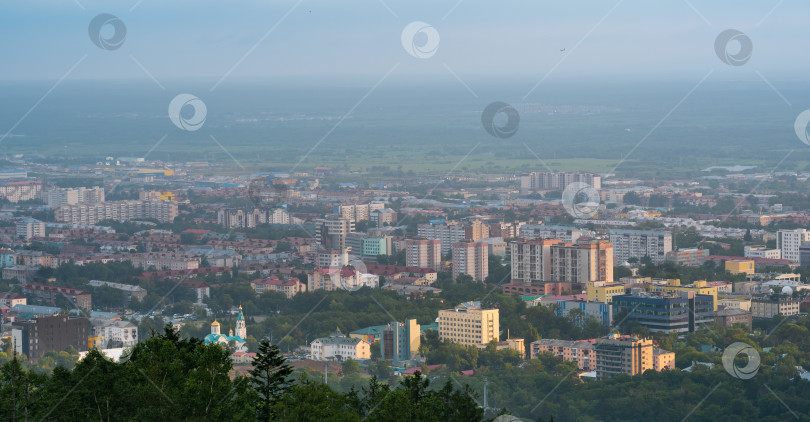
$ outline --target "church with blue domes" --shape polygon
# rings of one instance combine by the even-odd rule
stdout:
[[[221,344],[226,347],[230,347],[233,341],[233,352],[247,352],[246,341],[246,327],[242,307],[239,306],[235,330],[231,329],[228,335],[222,334],[220,328],[221,328],[220,323],[215,320],[211,325],[211,333],[204,338],[204,343],[209,344],[213,343],[217,344]]]

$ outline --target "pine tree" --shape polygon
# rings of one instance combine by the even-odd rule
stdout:
[[[272,345],[266,340],[262,340],[259,345],[258,352],[253,361],[254,368],[250,372],[251,377],[250,382],[259,395],[259,400],[256,406],[258,421],[273,421],[273,404],[290,389],[290,382],[287,377],[294,371],[291,367],[285,363],[286,358],[284,358],[276,345]]]

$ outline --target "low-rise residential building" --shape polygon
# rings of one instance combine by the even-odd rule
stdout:
[[[87,291],[82,289],[76,289],[65,287],[41,285],[39,284],[25,284],[22,289],[24,294],[31,295],[44,302],[55,305],[58,297],[63,297],[67,299],[75,306],[82,309],[92,310],[91,294]]]
[[[93,318],[91,321],[93,337],[98,337],[103,347],[128,347],[137,344],[138,340],[138,327],[134,323],[126,321],[121,321],[97,319]]]
[[[90,280],[87,286],[96,287],[105,286],[124,292],[129,303],[133,298],[138,301],[143,301],[147,294],[147,290],[139,286],[127,284],[106,281],[98,280]]]
[[[594,344],[595,340],[569,340],[547,339],[542,339],[531,343],[530,348],[530,358],[536,358],[541,353],[549,353],[563,358],[563,360],[577,363],[578,368],[584,371],[592,371],[596,370],[596,361],[594,349]]]
[[[781,251],[778,249],[769,249],[764,246],[744,246],[744,257],[751,258],[779,259],[781,259]]]
[[[737,308],[728,308],[726,309],[722,309],[715,312],[715,322],[726,327],[730,327],[738,323],[746,325],[750,331],[752,328],[752,314],[750,311]]]
[[[800,301],[788,295],[779,294],[751,298],[751,311],[753,318],[772,318],[777,315],[788,316],[798,315],[800,311]]]
[[[291,298],[299,293],[305,292],[307,288],[307,285],[303,283],[297,278],[292,277],[286,280],[283,280],[276,276],[272,276],[267,278],[253,280],[250,284],[255,292],[260,295],[267,291],[273,291],[283,293],[287,298]]]
[[[686,249],[681,249],[674,251],[667,252],[665,261],[672,262],[677,265],[690,266],[700,266],[704,259],[704,258],[709,256],[709,250],[705,249],[691,248]]]
[[[747,274],[749,275],[755,273],[755,261],[751,260],[741,260],[729,260],[725,262],[725,270],[732,274]]]
[[[349,359],[358,360],[371,359],[370,344],[363,340],[346,336],[338,328],[336,332],[328,337],[315,339],[310,345],[311,358],[318,361],[329,360],[343,361]]]
[[[12,308],[17,305],[27,305],[27,299],[23,296],[17,293],[9,292],[0,292],[0,305],[3,305],[9,308]]]
[[[603,303],[612,303],[613,296],[624,295],[626,291],[625,285],[620,283],[609,283],[601,281],[597,281],[593,282],[587,282],[586,287],[587,301],[595,301]]]
[[[675,353],[658,348],[653,348],[653,352],[652,356],[653,360],[653,370],[659,372],[665,370],[671,370],[676,368],[675,363]]]

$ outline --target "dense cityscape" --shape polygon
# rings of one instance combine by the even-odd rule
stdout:
[[[295,1],[224,3],[134,1],[126,5],[89,0],[10,2],[0,16],[0,34],[13,41],[0,47],[0,263],[0,422],[5,421],[487,421],[810,421],[810,63],[803,54],[810,16],[804,3],[775,1],[753,4],[579,0],[575,2],[364,2]]]

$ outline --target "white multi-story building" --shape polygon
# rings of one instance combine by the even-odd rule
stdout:
[[[610,242],[613,246],[614,260],[614,264],[620,265],[632,258],[640,259],[648,255],[653,263],[657,265],[665,262],[666,254],[672,250],[672,233],[667,231],[632,230],[618,229],[611,229],[609,233],[609,238]]]
[[[777,259],[781,259],[781,251],[778,249],[768,249],[763,246],[744,246],[744,257],[756,258]]]
[[[40,199],[41,191],[41,181],[17,181],[15,182],[0,182],[0,198],[4,198],[12,203],[16,203],[20,201],[25,201],[29,200]]]
[[[123,347],[128,347],[137,344],[138,340],[138,328],[134,323],[126,321],[104,321],[97,325],[93,323],[93,331],[96,337],[100,337],[102,347],[106,347],[111,342],[115,345]]]
[[[370,220],[372,212],[385,209],[385,204],[381,202],[373,202],[368,204],[361,204],[343,205],[335,206],[333,212],[343,218],[348,219],[354,223],[365,220]]]
[[[310,345],[311,355],[311,359],[319,361],[330,360],[343,361],[349,359],[357,360],[370,359],[371,355],[369,343],[358,338],[349,337],[345,335],[337,328],[336,332],[328,337],[315,339]]]
[[[457,242],[452,245],[452,276],[454,280],[461,274],[466,274],[471,276],[474,281],[484,281],[488,275],[488,244],[485,242]]]
[[[104,220],[126,221],[136,219],[155,219],[163,223],[171,222],[178,216],[178,203],[170,201],[113,201],[94,204],[69,205],[60,207],[55,211],[55,221],[73,224],[92,225]]]
[[[781,252],[781,259],[789,260],[797,263],[800,262],[800,253],[799,249],[802,243],[810,241],[810,231],[803,229],[797,229],[793,230],[779,230],[777,233],[777,242],[776,246]]]
[[[601,189],[601,176],[595,174],[585,173],[546,172],[545,172],[534,172],[526,174],[520,176],[520,193],[525,194],[538,191],[549,190],[564,190],[569,184],[578,182],[585,183],[597,190]]]
[[[95,186],[91,188],[79,187],[81,188],[57,188],[49,190],[46,195],[46,199],[48,206],[55,208],[67,205],[89,204],[93,204],[105,201],[105,192],[103,187]]]
[[[546,225],[526,224],[520,227],[519,234],[520,237],[531,239],[560,239],[566,243],[577,242],[579,238],[586,234],[584,230],[571,226]]]
[[[437,223],[419,224],[417,228],[417,233],[419,237],[426,239],[437,239],[441,241],[441,254],[446,255],[450,253],[452,248],[453,243],[464,241],[466,239],[465,232],[465,228],[460,222],[441,222]]]
[[[45,223],[32,218],[25,218],[20,220],[16,224],[16,234],[17,238],[21,238],[27,240],[29,240],[34,237],[45,237]]]

